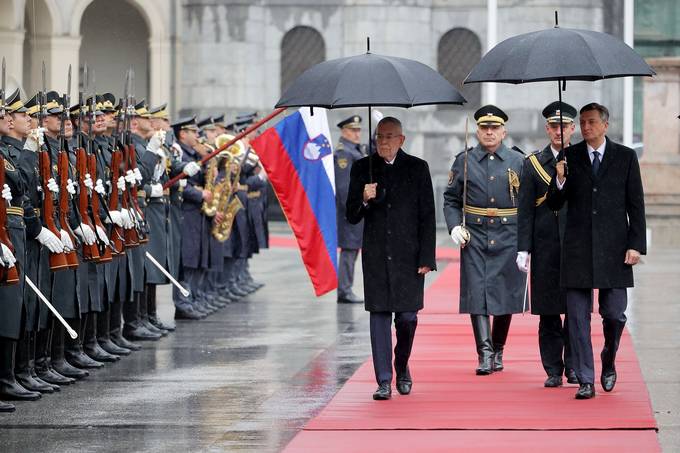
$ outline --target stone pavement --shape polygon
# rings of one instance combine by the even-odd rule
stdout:
[[[334,293],[316,300],[296,249],[277,248],[265,251],[251,262],[253,276],[268,285],[244,301],[230,305],[202,321],[180,322],[176,332],[156,343],[145,343],[142,351],[94,373],[87,379],[34,403],[18,403],[15,414],[0,414],[0,444],[3,452],[201,451],[279,452],[310,417],[319,412],[370,353],[368,338],[368,318],[362,306],[336,305]],[[651,395],[664,451],[677,451],[680,445],[680,363],[677,359],[680,340],[680,306],[674,296],[680,288],[680,250],[654,249],[637,270],[637,287],[631,294],[629,326]],[[159,290],[161,318],[168,321],[173,316],[168,286]],[[287,234],[287,228],[281,224],[272,226],[273,232]],[[448,245],[446,233],[441,231],[439,243]]]

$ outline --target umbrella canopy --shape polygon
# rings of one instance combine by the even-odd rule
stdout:
[[[586,30],[555,27],[550,29],[528,33],[509,38],[497,45],[485,55],[469,74],[463,83],[494,82],[520,84],[518,83],[558,80],[577,80],[588,81],[629,76],[651,76],[655,73],[640,55],[622,41],[605,33]]]
[[[407,108],[421,105],[442,104],[463,104],[466,100],[445,78],[428,66],[416,61],[402,58],[373,54],[368,52],[365,54],[327,61],[316,65],[301,74],[283,94],[275,107],[322,107],[326,109],[368,106],[390,106]]]

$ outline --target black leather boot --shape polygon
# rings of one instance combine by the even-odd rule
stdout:
[[[162,331],[164,330],[168,332],[174,331],[176,327],[165,324],[161,321],[157,315],[156,300],[156,285],[151,285],[147,285],[146,299],[147,305],[148,320],[153,326]]]
[[[15,407],[13,404],[2,401],[0,401],[0,412],[5,413],[15,412]]]
[[[107,362],[111,363],[120,360],[120,356],[111,354],[102,349],[97,340],[97,333],[96,329],[98,313],[93,312],[88,314],[84,330],[83,347],[83,351],[92,359],[102,363]]]
[[[47,362],[48,356],[46,336],[44,329],[37,332],[31,337],[29,345],[29,367],[31,375],[35,381],[41,384],[51,386],[53,391],[57,392],[61,391],[59,385],[45,380],[39,375],[37,369],[39,364],[44,369]]]
[[[75,367],[68,363],[65,359],[65,329],[61,323],[54,321],[53,326],[51,352],[51,367],[59,374],[67,378],[75,379],[82,379],[89,376],[89,372]]]
[[[138,308],[140,300],[141,293],[134,292],[133,301],[124,303],[123,310],[125,322],[123,330],[123,335],[128,338],[135,341],[155,341],[161,338],[162,334],[150,332],[141,322]]]
[[[31,365],[34,360],[33,342],[34,332],[25,332],[24,337],[19,340],[16,347],[15,375],[17,382],[27,389],[31,391],[43,393],[52,393],[55,391],[53,387],[46,383],[35,380],[31,372]]]
[[[123,331],[122,302],[116,301],[111,304],[109,312],[110,313],[109,320],[110,326],[109,337],[116,346],[133,351],[141,350],[141,346],[126,339],[123,335]]]
[[[75,383],[75,379],[61,375],[52,366],[51,359],[52,337],[53,329],[51,328],[39,331],[36,336],[36,364],[35,369],[39,378],[48,383],[58,385],[68,385]],[[63,356],[63,346],[62,348],[62,358]]]
[[[69,336],[65,336],[65,359],[73,366],[82,369],[94,369],[103,367],[104,364],[91,358],[84,353],[81,344],[84,328],[87,322],[88,314],[82,314],[82,319],[72,319],[66,321],[72,326],[78,326],[78,338],[73,339]]]
[[[149,319],[147,296],[146,290],[142,293],[139,293],[139,299],[138,303],[139,317],[141,324],[148,330],[153,333],[157,333],[162,336],[166,336],[169,332],[167,330],[158,328],[151,323]],[[148,288],[148,285],[145,287]]]
[[[494,352],[491,337],[491,329],[489,316],[485,315],[471,315],[472,324],[479,361],[479,365],[476,370],[476,375],[490,375],[493,371]]]
[[[503,362],[503,354],[504,348],[507,338],[512,317],[512,314],[493,316],[492,333],[492,338],[494,353],[494,371],[502,371],[504,367]]]
[[[110,322],[111,306],[108,311],[102,312],[97,315],[97,327],[96,331],[97,341],[101,348],[108,353],[119,357],[123,355],[129,355],[132,351],[126,348],[120,347],[111,341],[110,332]]]
[[[25,388],[16,380],[14,372],[15,364],[15,354],[16,340],[11,339],[4,337],[0,337],[0,399],[16,401],[34,401],[41,398],[41,393],[31,391]]]
[[[615,360],[619,345],[621,335],[625,326],[625,322],[604,318],[603,319],[604,346],[601,353],[602,368],[601,375],[601,384],[605,392],[611,392],[616,384],[617,376],[615,364]]]

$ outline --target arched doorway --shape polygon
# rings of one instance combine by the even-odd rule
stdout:
[[[81,89],[85,82],[82,77],[84,64],[94,70],[96,90],[100,92],[110,91],[118,97],[123,95],[125,73],[131,65],[134,70],[134,94],[137,100],[149,99],[149,28],[143,16],[134,5],[126,1],[94,0],[84,11],[80,24],[81,44],[79,62]],[[92,92],[92,78],[90,75],[90,86],[88,91]],[[110,20],[115,17],[115,21]]]
[[[282,92],[290,85],[292,81],[308,68],[325,60],[325,44],[323,38],[319,32],[313,28],[305,26],[296,26],[285,34],[282,40],[281,47],[281,61],[280,59],[281,74],[280,79]]]
[[[438,71],[463,94],[467,101],[467,105],[476,109],[481,103],[481,84],[462,85],[463,81],[472,69],[481,59],[481,42],[478,36],[471,30],[464,28],[455,28],[446,32],[441,38],[438,45]],[[450,106],[438,106],[442,108],[450,108]]]

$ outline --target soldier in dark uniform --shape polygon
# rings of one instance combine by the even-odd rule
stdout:
[[[353,225],[347,221],[345,205],[349,187],[350,174],[352,166],[356,161],[364,157],[364,153],[360,144],[361,124],[361,117],[356,114],[336,124],[341,130],[341,136],[339,142],[334,151],[335,184],[336,192],[337,239],[340,250],[338,266],[338,280],[337,303],[363,303],[363,301],[352,292],[355,265],[361,245],[363,236],[363,220]]]
[[[518,248],[517,263],[519,270],[527,273],[531,261],[531,313],[540,316],[538,333],[541,358],[543,366],[548,376],[544,384],[547,388],[562,386],[562,374],[564,373],[569,383],[578,383],[571,362],[566,315],[563,326],[561,315],[566,313],[566,296],[559,284],[561,243],[563,238],[566,219],[566,206],[554,213],[545,202],[550,181],[555,175],[556,158],[563,143],[564,147],[569,145],[571,136],[575,129],[574,122],[577,112],[575,108],[567,104],[556,101],[545,107],[542,113],[546,120],[546,129],[550,142],[545,148],[530,155],[525,159],[522,174],[518,213]],[[560,128],[560,112],[563,120]]]
[[[211,200],[212,192],[203,189],[205,181],[204,171],[200,171],[188,179],[183,192],[182,214],[183,218],[181,258],[182,264],[180,272],[180,280],[183,286],[193,292],[187,297],[183,296],[177,289],[173,287],[173,300],[175,304],[175,319],[199,319],[207,316],[207,312],[202,307],[201,301],[194,298],[194,291],[201,286],[207,264],[208,235],[206,226],[207,224],[201,211],[201,206],[205,200]],[[173,131],[182,152],[182,161],[186,163],[200,161],[201,157],[194,147],[198,144],[198,128],[194,117],[180,119],[172,124]]]
[[[515,262],[517,250],[517,207],[521,173],[524,159],[522,153],[505,146],[502,142],[506,135],[505,123],[508,119],[507,115],[496,106],[488,105],[476,110],[474,117],[477,123],[478,146],[457,155],[450,172],[448,186],[444,194],[444,212],[448,228],[454,243],[461,247],[460,313],[470,313],[480,366],[475,370],[478,375],[486,375],[503,369],[503,353],[512,314],[522,312],[525,281]],[[464,177],[466,156],[467,160],[467,182]],[[467,187],[467,200],[463,197],[465,183]],[[466,231],[462,226],[464,215],[466,220]],[[494,316],[492,328],[489,316]]]

